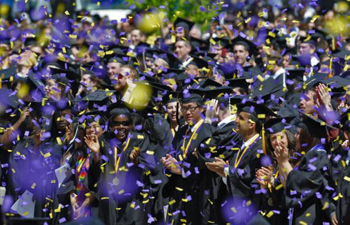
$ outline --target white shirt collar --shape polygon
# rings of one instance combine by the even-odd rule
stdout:
[[[243,142],[241,149],[244,149],[242,148],[246,147],[247,144],[251,142],[249,141],[251,141],[255,138],[257,138],[255,137],[260,135],[258,134],[255,135],[246,141]]]
[[[191,130],[191,133],[193,133],[200,124],[200,121],[202,121],[202,119],[200,120],[192,127],[189,125],[188,125]]]
[[[236,117],[236,115],[231,115],[225,118],[225,119],[218,123],[218,128],[220,128],[220,129],[224,127],[224,126],[232,121],[235,121]]]

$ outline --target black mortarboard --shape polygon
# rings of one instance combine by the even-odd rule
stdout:
[[[264,124],[264,129],[265,129],[267,134],[272,134],[280,132],[284,130],[292,128],[290,124],[287,124],[295,118],[296,117],[277,117],[275,118],[271,118],[266,122]]]
[[[284,95],[285,92],[283,90],[283,85],[277,78],[276,80],[271,77],[261,82],[260,80],[258,81],[257,82],[252,92],[255,97],[260,98],[260,97],[264,99],[266,101],[272,97],[273,94],[275,98],[276,99]]]
[[[174,23],[175,28],[182,27],[187,30],[190,31],[194,25],[194,23],[188,20],[181,18],[178,17]]]
[[[58,63],[60,67],[58,68],[62,69],[74,71],[74,72],[79,74],[80,72],[80,67],[81,66],[70,63],[59,60],[57,60],[57,64]]]
[[[296,68],[292,69],[286,69],[286,79],[289,80],[296,79],[298,81],[303,81],[303,77],[305,72],[305,68]],[[288,81],[287,83],[289,83]]]
[[[77,92],[79,88],[80,82],[81,77],[80,74],[76,73],[75,71],[62,69],[52,68],[51,67],[51,71],[53,75],[57,75],[64,76],[69,80],[70,85],[72,89],[73,94],[74,96]]]
[[[82,98],[81,101],[86,102],[88,102],[90,106],[89,107],[89,108],[93,108],[94,106],[92,105],[96,104],[99,106],[107,106],[111,104],[111,100],[110,100],[112,96],[116,91],[108,91],[98,90],[96,91],[91,93]]]
[[[324,79],[328,76],[328,74],[322,73],[317,73],[311,76],[311,77],[307,79],[305,83],[306,83],[306,88],[314,87],[316,86]]]
[[[204,51],[199,51],[201,52],[194,53],[197,55],[203,57],[201,58],[206,58],[206,59],[208,62],[210,57],[211,60],[215,60],[214,59],[217,55],[217,53],[212,53]]]
[[[203,99],[201,95],[193,93],[190,93],[188,89],[186,93],[186,90],[184,90],[182,94],[181,103],[185,104],[190,103],[203,103]]]
[[[332,129],[336,129],[325,122],[321,120],[303,113],[303,119],[301,123],[299,123],[298,127],[305,129],[309,131],[310,135],[316,137],[320,139],[323,138],[327,138],[327,130]]]
[[[219,87],[212,86],[208,86],[204,88],[200,87],[196,89],[189,88],[191,89],[188,90],[192,93],[196,93],[202,96],[206,100],[210,99],[214,99],[227,93],[228,94],[232,93],[232,88],[223,86]]]
[[[197,57],[193,57],[192,55],[193,60],[187,65],[194,65],[198,67],[199,69],[206,68],[208,69],[209,65],[208,66],[208,62],[203,59]]]
[[[310,44],[316,47],[316,43],[314,39],[313,39],[311,35],[308,34],[306,37],[300,36],[300,40],[303,44],[304,43]]]
[[[238,35],[240,36],[238,36],[231,41],[233,48],[236,45],[241,45],[245,46],[248,50],[250,55],[254,55],[256,52],[256,45],[254,43],[247,39],[242,37],[242,36]]]
[[[185,70],[174,68],[169,68],[165,71],[163,72],[166,73],[173,73],[180,74],[185,72]]]
[[[244,112],[249,113],[253,116],[259,120],[263,121],[265,120],[267,116],[276,116],[276,114],[269,108],[264,104],[258,104],[257,102],[253,101],[248,101],[243,104],[239,104],[237,105],[239,109],[238,111],[240,112]]]
[[[249,91],[249,85],[250,85],[246,80],[246,78],[237,78],[235,79],[226,79],[227,85],[233,88],[239,87],[244,89],[247,94]]]
[[[327,85],[332,89],[332,93],[334,94],[338,94],[342,95],[345,94],[347,85],[350,85],[350,80],[348,79],[337,76],[332,76],[334,77],[324,79],[320,81],[322,83]]]
[[[13,79],[16,73],[16,67],[11,67],[0,71],[0,76],[2,83],[8,83],[11,77],[13,77]]]
[[[94,111],[87,112],[81,115],[79,119],[79,122],[81,122],[81,120],[87,120],[85,121],[89,124],[93,122],[97,122],[98,121],[100,125],[105,125],[106,121],[106,112],[96,110],[92,110]],[[83,118],[85,119],[82,119]]]
[[[110,113],[110,117],[114,117],[120,115],[126,115],[130,116],[131,115],[129,110],[126,108],[115,108],[111,110]]]
[[[210,87],[212,86],[217,87],[221,87],[224,85],[221,85],[221,84],[217,82],[212,79],[208,78],[198,82],[198,86],[202,88]]]
[[[33,74],[35,73],[30,73],[27,78],[27,81],[30,86],[31,90],[36,90],[36,89],[40,91],[43,95],[44,94],[46,93],[45,88],[45,86],[39,78],[35,75]]]

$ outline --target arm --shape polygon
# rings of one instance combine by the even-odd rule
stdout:
[[[0,143],[5,145],[9,143],[11,140],[11,136],[14,132],[18,130],[21,125],[25,120],[30,113],[28,108],[26,106],[20,116],[20,117],[13,126],[13,127],[7,130],[0,138]]]

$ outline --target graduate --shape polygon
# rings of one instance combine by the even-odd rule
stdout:
[[[278,165],[274,152],[279,144],[284,146],[288,146],[289,153],[289,160],[293,166],[297,163],[298,157],[294,153],[296,150],[296,142],[293,134],[291,131],[293,127],[286,122],[291,121],[292,117],[283,118],[283,117],[270,118],[264,125],[264,127],[266,134],[265,139],[266,156],[268,156],[270,162],[256,172],[257,181],[258,181],[260,185],[265,191],[262,209],[262,213],[271,224],[288,224],[288,213],[289,209],[283,206],[281,200],[284,196],[285,191],[281,182]]]
[[[261,167],[261,156],[263,155],[262,146],[262,142],[260,134],[262,127],[261,121],[257,118],[262,116],[265,118],[274,115],[266,106],[257,104],[254,102],[248,102],[252,107],[245,106],[239,110],[239,113],[236,120],[237,126],[236,131],[243,137],[243,144],[235,155],[230,159],[229,164],[220,158],[216,158],[215,162],[210,163],[206,163],[207,168],[223,177],[224,181],[227,185],[229,195],[228,200],[230,202],[228,207],[234,207],[236,212],[226,214],[226,219],[231,222],[237,224],[242,224],[248,222],[253,223],[257,222],[263,224],[267,224],[267,221],[259,214],[257,212],[261,204],[261,195],[254,192],[260,188],[254,173]],[[250,201],[249,205],[244,203]]]
[[[103,141],[93,137],[87,137],[85,140],[89,148],[93,153],[91,169],[89,175],[89,188],[94,191],[99,201],[99,217],[103,218],[104,223],[109,224],[143,224],[147,217],[147,204],[149,200],[147,192],[143,192],[145,175],[152,169],[155,168],[155,162],[151,160],[153,157],[149,150],[149,138],[145,135],[132,131],[132,119],[129,110],[125,108],[116,108],[110,111],[109,125],[110,133]]]
[[[193,155],[194,150],[198,148],[202,141],[210,137],[214,129],[210,124],[205,123],[202,118],[203,108],[203,101],[200,95],[191,93],[187,93],[187,95],[184,95],[181,101],[181,110],[187,124],[180,128],[175,137],[173,143],[174,150],[161,159],[161,161],[168,172],[169,181],[163,189],[163,197],[169,197],[168,222],[176,224],[180,224],[184,223],[191,224],[196,224],[201,220],[201,216],[199,210],[198,211],[200,194],[199,190],[200,178],[200,170],[198,160],[194,154]]]
[[[276,146],[275,154],[278,165],[280,177],[282,183],[285,190],[285,194],[284,203],[286,207],[292,208],[289,218],[294,223],[309,223],[317,224],[325,222],[329,222],[335,218],[335,206],[332,200],[332,195],[334,191],[334,185],[331,176],[330,162],[323,144],[325,142],[326,130],[333,128],[321,121],[309,115],[303,114],[303,120],[298,126],[298,131],[296,135],[297,149],[299,153],[304,154],[297,165],[292,166],[289,160],[289,148],[281,143]]]

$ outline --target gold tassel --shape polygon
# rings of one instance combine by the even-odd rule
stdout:
[[[262,124],[262,144],[263,152],[266,156],[266,148],[265,137],[265,133],[264,124]]]
[[[328,78],[331,78],[332,76],[332,57],[330,58],[329,69],[329,73]]]

